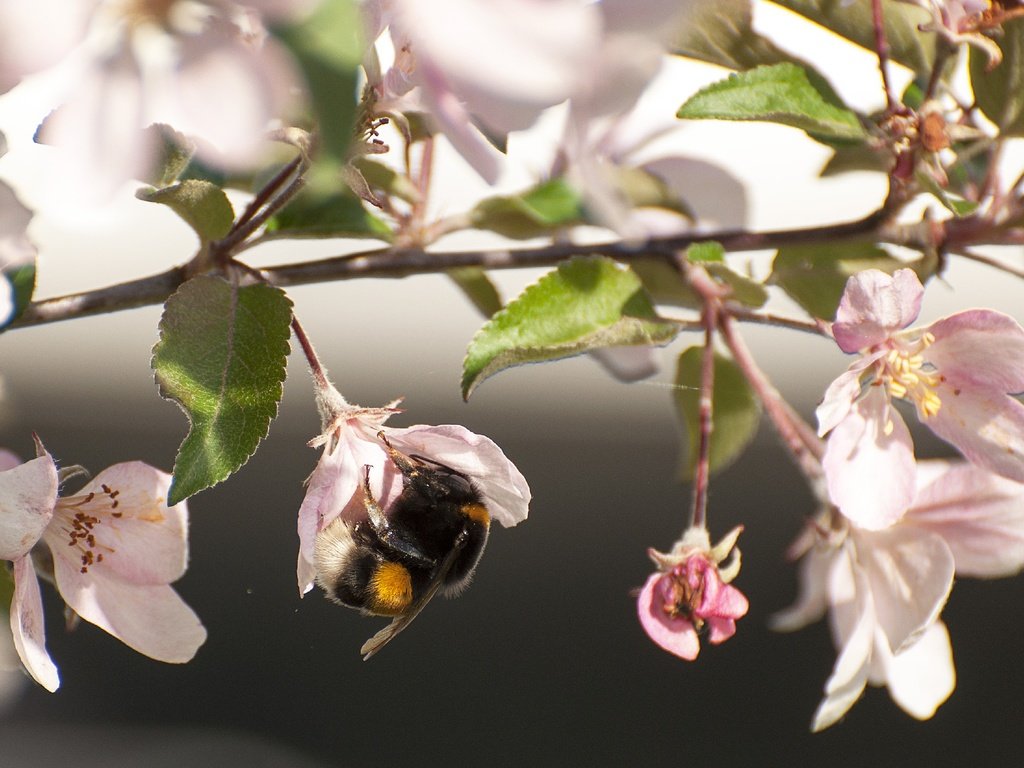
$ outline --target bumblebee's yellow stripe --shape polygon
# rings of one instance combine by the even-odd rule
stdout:
[[[483,524],[485,527],[489,525],[490,519],[489,512],[483,504],[479,503],[472,503],[461,506],[461,513],[471,520]]]
[[[370,579],[369,586],[374,612],[383,615],[402,615],[412,602],[412,589],[410,573],[402,564],[391,562],[384,562],[375,571]]]

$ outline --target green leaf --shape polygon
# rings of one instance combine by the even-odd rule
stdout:
[[[36,268],[34,264],[28,264],[3,270],[3,275],[9,282],[11,286],[13,305],[12,311],[6,322],[0,325],[0,330],[7,327],[21,316],[25,309],[31,302],[34,293],[36,278]]]
[[[171,186],[158,189],[143,189],[136,192],[136,197],[145,201],[163,204],[169,207],[195,231],[203,244],[222,238],[228,234],[234,221],[234,213],[230,202],[221,188],[207,181],[189,179]]]
[[[478,267],[461,267],[447,270],[448,276],[463,292],[470,300],[481,314],[489,318],[503,307],[503,303],[497,289],[485,271]]]
[[[288,205],[268,221],[266,228],[266,238],[359,238],[368,237],[390,241],[392,234],[388,224],[367,210],[363,202],[344,184],[337,164],[325,159],[315,164],[309,173],[306,186]]]
[[[714,383],[712,395],[713,429],[710,437],[709,460],[711,472],[722,469],[739,456],[755,436],[759,425],[761,407],[742,372],[733,360],[716,352],[714,356]],[[703,347],[695,346],[684,351],[679,357],[675,381],[674,402],[678,416],[688,435],[688,449],[681,463],[683,478],[692,478],[698,453],[699,439],[699,409],[701,370]]]
[[[147,137],[147,141],[158,148],[156,161],[151,171],[143,180],[154,187],[163,188],[175,183],[188,167],[194,154],[194,145],[192,141],[166,124],[156,123],[143,130]]]
[[[517,239],[526,239],[544,235],[563,227],[581,223],[584,219],[581,196],[563,179],[554,179],[543,183],[519,195],[493,197],[482,200],[470,213],[472,227],[496,232],[506,237]]]
[[[775,257],[769,282],[779,287],[813,317],[829,320],[834,319],[848,277],[867,269],[877,269],[890,274],[901,268],[916,269],[917,265],[901,262],[876,245],[869,243],[834,243],[827,245],[790,246],[779,250]],[[923,282],[928,276],[918,274]]]
[[[725,250],[720,243],[713,241],[705,241],[707,242],[696,243],[688,247],[686,251],[686,257],[691,263],[724,262]]]
[[[160,325],[160,339],[154,347],[152,365],[161,396],[176,402],[187,414],[191,427],[177,454],[167,503],[175,504],[224,480],[246,463],[268,432],[282,394],[290,332],[291,302],[280,289],[263,284],[240,286],[215,276],[198,276],[183,284],[166,302]]]
[[[508,367],[578,355],[597,348],[632,345],[665,344],[677,335],[677,326],[658,317],[637,275],[607,258],[576,258],[564,263],[529,287],[481,328],[470,343],[464,363],[462,390],[466,399],[483,380]]]
[[[752,24],[752,4],[750,0],[694,0],[688,4],[686,13],[682,15],[680,28],[673,41],[675,52],[680,55],[728,68],[738,70],[750,69],[760,65],[792,61],[794,57],[754,31]]]
[[[922,8],[893,0],[883,0],[883,15],[886,37],[892,59],[910,68],[920,75],[930,73],[935,51],[935,35],[931,33],[921,33],[918,28],[932,20],[930,14]],[[773,2],[802,16],[869,51],[874,51],[874,39],[871,0],[773,0]]]
[[[997,126],[1003,136],[1024,137],[1024,18],[1017,18],[1003,23],[1004,34],[996,40],[1003,54],[1003,61],[992,70],[988,70],[989,58],[985,52],[970,45],[970,70],[971,82],[977,104],[987,118]]]
[[[391,196],[412,204],[420,202],[421,196],[419,191],[408,177],[381,163],[372,161],[364,157],[354,160],[352,164],[362,175],[371,188],[382,191]]]
[[[345,158],[352,137],[355,120],[358,82],[357,73],[362,59],[361,22],[356,4],[349,0],[331,0],[317,4],[316,10],[297,25],[274,29],[276,33],[292,51],[304,73],[309,91],[312,97],[320,149],[329,156],[339,161]]]
[[[736,272],[723,263],[710,263],[703,265],[707,272],[719,282],[730,287],[731,291],[729,298],[751,308],[757,308],[763,306],[768,301],[768,293],[764,286],[758,282]]]
[[[730,298],[748,307],[755,308],[762,306],[768,300],[768,293],[763,285],[734,271],[723,260],[725,252],[720,243],[710,241],[690,245],[685,254],[691,262],[698,263],[718,282],[729,287],[731,291]],[[677,269],[660,259],[638,259],[631,265],[651,297],[659,304],[668,304],[690,308],[699,308],[703,302],[681,277]]]
[[[730,75],[727,79],[712,84],[694,94],[678,111],[677,116],[686,119],[711,119],[772,122],[799,128],[813,135],[842,140],[859,140],[867,137],[855,113],[828,100],[831,96],[813,85],[802,67],[789,63],[780,63]]]
[[[868,143],[846,144],[833,147],[834,153],[819,173],[821,177],[830,177],[853,171],[863,171],[887,173],[892,165],[892,158],[888,151],[873,148]]]
[[[933,177],[924,172],[918,172],[915,177],[922,188],[931,194],[948,210],[958,218],[971,215],[977,210],[979,204],[974,201],[970,201],[940,186]]]
[[[12,571],[7,567],[0,567],[0,611],[5,615],[9,615],[10,605],[11,607],[14,591],[14,580]]]

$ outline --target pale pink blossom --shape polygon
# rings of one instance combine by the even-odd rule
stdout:
[[[19,84],[23,77],[47,68],[57,63],[79,44],[85,35],[90,18],[100,0],[0,0],[0,94]]]
[[[295,68],[285,49],[267,34],[257,11],[264,3],[215,0],[208,2],[152,2],[104,3],[97,9],[65,102],[43,123],[39,138],[63,151],[64,181],[102,201],[126,180],[147,175],[158,151],[152,135],[143,130],[152,123],[166,123],[196,142],[197,151],[211,164],[230,169],[251,167],[265,152],[267,135],[275,121],[288,117],[299,81]],[[281,2],[268,4],[270,10],[280,10]]]
[[[998,29],[1004,21],[1020,15],[1024,9],[1012,7],[1012,3],[994,3],[989,0],[902,0],[922,8],[931,14],[933,20],[919,27],[923,31],[937,33],[954,45],[965,43],[975,46],[988,55],[990,69],[998,65],[1003,58],[1002,51],[991,36],[983,34],[983,30]]]
[[[953,584],[954,575],[991,577],[1010,575],[1024,567],[1024,486],[963,462],[924,461],[920,466],[917,497],[909,509],[889,526],[875,531],[859,528],[846,517],[826,512],[806,530],[794,550],[803,556],[800,573],[800,594],[794,606],[774,617],[774,628],[790,632],[816,620],[828,611],[838,657],[813,720],[812,730],[822,730],[839,720],[859,698],[867,685],[886,686],[895,703],[917,719],[929,719],[954,690],[956,678],[948,632],[939,618]]]
[[[191,660],[207,634],[196,615],[169,585],[183,575],[187,566],[187,510],[184,502],[170,508],[165,504],[171,476],[140,462],[119,463],[103,471],[71,497],[57,497],[58,473],[52,457],[39,446],[40,456],[21,465],[8,453],[3,454],[0,482],[0,558],[12,561],[15,588],[10,614],[15,647],[29,675],[51,692],[59,686],[58,672],[46,649],[42,600],[37,578],[40,574],[53,583],[70,610],[148,657],[175,664]]]
[[[706,630],[706,639],[713,644],[720,644],[735,634],[737,620],[746,614],[749,606],[746,597],[730,583],[739,571],[740,557],[735,545],[742,528],[737,527],[713,548],[705,528],[690,528],[668,554],[649,549],[649,555],[659,569],[649,577],[640,591],[637,604],[638,614],[642,626],[650,638],[663,649],[686,660],[696,660],[700,650],[699,635]]]
[[[1011,317],[986,309],[967,310],[939,320],[926,327],[907,329],[919,313],[923,288],[913,271],[904,269],[890,275],[871,269],[850,277],[831,331],[842,351],[861,355],[829,388],[817,411],[820,435],[830,434],[824,462],[831,500],[862,528],[881,528],[891,523],[911,502],[913,481],[909,473],[913,452],[909,433],[898,410],[890,404],[893,397],[913,403],[920,420],[939,436],[956,446],[969,461],[1012,480],[1024,481],[1024,406],[1010,395],[1024,391],[1024,329]]]
[[[333,389],[321,394],[321,410],[325,421],[323,434],[310,443],[323,446],[323,453],[307,484],[306,493],[298,514],[299,548],[297,574],[300,597],[311,589],[316,576],[314,554],[317,535],[339,517],[353,523],[368,518],[362,484],[367,480],[371,494],[385,514],[403,490],[403,475],[391,458],[379,433],[400,453],[422,457],[441,464],[468,477],[479,492],[490,517],[505,526],[513,526],[526,519],[531,495],[525,478],[494,442],[459,425],[417,426],[402,428],[384,427],[386,420],[397,411],[396,403],[380,408],[364,408],[347,404]]]
[[[501,169],[500,156],[484,134],[501,135],[530,126],[544,109],[567,100],[576,87],[581,73],[589,64],[598,39],[600,18],[594,5],[572,0],[433,0],[429,4],[414,0],[370,0],[362,4],[371,41],[387,26],[395,49],[394,64],[384,71],[371,50],[366,73],[377,98],[375,109],[380,112],[425,111],[463,157],[489,183],[495,183]]]

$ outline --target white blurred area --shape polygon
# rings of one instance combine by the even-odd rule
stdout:
[[[431,421],[430,403],[457,404],[461,357],[481,319],[450,281],[438,275],[396,280],[361,280],[290,289],[296,310],[342,390],[356,401],[374,405],[404,394],[415,421]],[[108,208],[82,211],[53,189],[59,174],[48,148],[32,144],[31,136],[61,86],[59,78],[36,77],[0,99],[0,124],[11,149],[0,161],[0,174],[36,212],[30,233],[40,250],[37,298],[81,291],[159,272],[190,259],[196,238],[167,208],[134,199],[134,185],[127,185]],[[697,175],[684,181],[697,211],[720,210],[720,221],[756,229],[800,227],[855,219],[873,210],[884,196],[884,182],[877,174],[853,173],[830,179],[816,178],[830,151],[794,129],[771,125],[709,122],[684,124],[652,146],[645,157],[681,153],[695,163],[716,163],[741,184],[742,195]],[[53,404],[78,423],[116,420],[125,403],[147,403],[157,398],[148,364],[161,309],[152,307],[12,332],[1,339],[5,410]],[[632,387],[613,381],[590,358],[506,371],[483,385],[467,408],[494,408],[533,420],[556,417],[567,433],[595,422],[648,425],[664,423],[675,356],[690,343],[684,336],[659,353],[663,371],[652,380]],[[875,57],[777,8],[757,6],[757,27],[819,66],[850,105],[870,111],[882,104]],[[497,190],[491,190],[442,142],[435,156],[434,207],[440,214],[462,211],[487,192],[519,190],[545,172],[559,128],[555,113],[528,132],[511,138],[509,164]],[[751,326],[747,337],[767,372],[807,412],[844,362],[828,342],[787,331]],[[953,259],[946,284],[938,280],[928,291],[923,320],[976,303],[1015,313],[1018,285],[1003,273]],[[668,63],[642,103],[653,125],[664,123],[692,91],[727,74],[715,67],[675,60]],[[264,266],[375,247],[375,242],[324,242],[272,243],[244,255],[249,264]],[[303,364],[294,354],[285,399],[300,397],[309,416],[302,429],[316,423],[308,388],[303,386]],[[506,299],[540,275],[539,269],[493,274]],[[763,276],[770,269],[770,252],[732,255],[735,267]],[[496,240],[471,231],[447,238],[438,248],[473,248]],[[800,314],[786,300],[776,300],[773,310]],[[897,88],[906,82],[908,73],[896,71]],[[1021,262],[1019,250],[1006,257]]]

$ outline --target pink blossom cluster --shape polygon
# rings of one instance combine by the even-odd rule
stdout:
[[[956,576],[997,577],[1018,573],[1024,565],[1024,406],[1011,395],[1024,391],[1024,330],[1014,319],[992,310],[974,309],[951,315],[924,327],[910,328],[920,311],[924,288],[913,271],[904,268],[891,275],[872,269],[850,277],[831,330],[842,351],[859,356],[830,386],[817,411],[821,435],[828,437],[823,462],[829,504],[805,531],[794,552],[803,556],[800,597],[794,606],[775,618],[778,629],[795,629],[821,617],[827,610],[839,655],[812,725],[816,731],[835,723],[859,697],[867,685],[886,686],[899,707],[919,719],[929,718],[955,688],[955,674],[949,635],[940,617]],[[909,404],[921,423],[960,450],[962,461],[919,461],[897,401]]]

